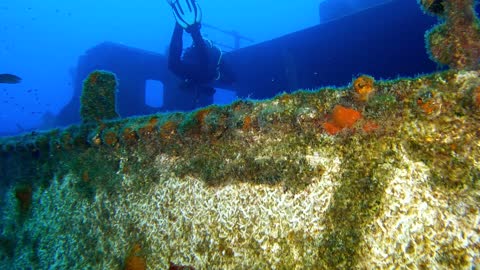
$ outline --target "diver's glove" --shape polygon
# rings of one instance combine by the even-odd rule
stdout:
[[[188,32],[191,32],[195,30],[200,28],[200,25],[202,17],[202,13],[201,9],[196,0],[167,0],[167,2],[172,8],[173,13],[178,24]]]

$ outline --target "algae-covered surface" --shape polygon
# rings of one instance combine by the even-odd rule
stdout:
[[[470,269],[480,266],[480,139],[480,80],[478,71],[449,71],[414,78],[391,81],[376,81],[364,75],[342,89],[322,89],[284,94],[265,101],[239,101],[224,107],[211,106],[191,113],[160,114],[134,118],[113,120],[1,139],[0,173],[2,181],[10,183],[3,200],[0,243],[0,265],[6,269],[162,269],[181,265],[202,269]]]

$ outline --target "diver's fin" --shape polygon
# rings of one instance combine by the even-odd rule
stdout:
[[[195,0],[179,0],[173,1],[167,0],[171,5],[175,18],[177,22],[182,28],[186,29],[192,25],[200,23],[202,19],[202,12],[200,7]]]
[[[19,77],[15,75],[11,74],[0,74],[0,83],[13,84],[20,83],[22,79]]]

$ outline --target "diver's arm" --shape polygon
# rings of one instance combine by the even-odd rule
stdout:
[[[197,49],[197,55],[199,59],[199,62],[200,66],[205,67],[208,65],[208,54],[205,41],[202,36],[200,32],[200,24],[195,24],[191,26],[185,31],[189,32],[192,38],[194,45],[196,51]]]
[[[183,29],[177,22],[175,25],[170,44],[168,62],[168,66],[170,70],[178,76],[184,76],[184,71],[182,70],[181,55],[183,47]]]
[[[191,79],[199,76],[199,66],[185,63],[181,58],[183,47],[183,28],[177,23],[174,30],[171,41],[170,45],[170,49],[168,61],[168,66],[171,71],[177,76],[183,79]],[[204,42],[199,31],[191,35],[195,44],[195,49],[198,50],[197,55],[201,67],[207,66],[207,54]],[[197,43],[199,38],[201,39],[201,43]]]

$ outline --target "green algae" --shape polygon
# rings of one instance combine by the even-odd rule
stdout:
[[[116,110],[116,78],[114,74],[106,71],[93,71],[83,83],[83,87],[82,91],[80,113],[83,123],[95,122],[104,120],[117,118],[119,116]]]
[[[465,188],[478,189],[479,174],[476,162],[480,154],[476,140],[478,136],[478,111],[472,98],[472,89],[480,83],[478,79],[463,73],[446,72],[413,79],[378,83],[378,92],[365,103],[357,103],[350,88],[338,90],[302,91],[290,94],[283,94],[264,102],[238,101],[229,106],[213,106],[185,114],[163,114],[104,122],[94,125],[73,126],[66,129],[7,139],[2,144],[1,158],[2,177],[8,177],[14,182],[29,182],[40,192],[46,189],[52,179],[61,179],[70,175],[75,177],[70,181],[76,199],[92,203],[100,193],[112,199],[120,195],[124,179],[127,175],[140,175],[132,185],[131,193],[147,190],[160,181],[155,163],[158,157],[163,155],[174,161],[165,170],[182,179],[190,176],[203,181],[213,188],[244,182],[256,185],[280,186],[285,193],[297,194],[306,190],[314,179],[321,179],[328,166],[312,163],[307,157],[319,151],[341,158],[341,172],[335,176],[339,184],[334,190],[332,203],[325,214],[325,230],[319,238],[306,238],[302,233],[290,232],[285,240],[279,240],[280,246],[296,246],[300,250],[306,250],[308,245],[315,247],[317,262],[304,262],[304,266],[319,268],[354,268],[362,259],[362,242],[367,225],[380,215],[385,198],[385,189],[392,176],[393,168],[400,163],[403,154],[430,167],[429,182],[433,188],[454,191]],[[353,107],[362,112],[364,119],[333,137],[325,133],[322,126],[334,106],[338,103]],[[444,265],[463,264],[462,257],[445,249]],[[217,250],[233,260],[234,249],[225,240],[219,242]],[[208,238],[194,246],[197,253],[211,252]],[[368,121],[375,121],[379,127],[371,132],[364,131],[361,126]],[[131,242],[148,242],[132,223],[131,234],[140,238]],[[262,248],[258,242],[247,242],[252,251],[261,252]],[[434,99],[433,107],[426,110],[420,105]],[[288,268],[299,264],[292,260],[286,260],[283,265]],[[259,256],[257,265],[267,265],[266,258]],[[100,218],[108,223],[111,214],[105,212]],[[193,233],[189,226],[182,231],[187,234]],[[91,236],[85,243],[92,243],[96,240]],[[32,247],[32,254],[38,252],[38,248]],[[94,261],[102,260],[97,256]]]
[[[479,19],[475,11],[476,0],[420,0],[420,4],[426,12],[439,17],[441,22],[425,33],[425,39],[429,55],[432,60],[442,65],[447,65],[451,68],[460,69],[468,69],[473,70],[479,67],[478,63],[480,40],[480,32]]]
[[[361,249],[362,237],[367,224],[378,215],[380,211],[385,188],[388,184],[387,180],[392,177],[391,172],[388,168],[394,163],[398,162],[399,157],[394,152],[389,150],[376,140],[367,139],[362,142],[345,143],[343,157],[345,161],[343,165],[344,173],[340,176],[341,182],[334,195],[334,202],[326,214],[329,226],[318,249],[318,255],[320,259],[316,267],[326,269],[340,268],[347,269],[353,268],[357,263]],[[366,146],[355,151],[356,144]]]

